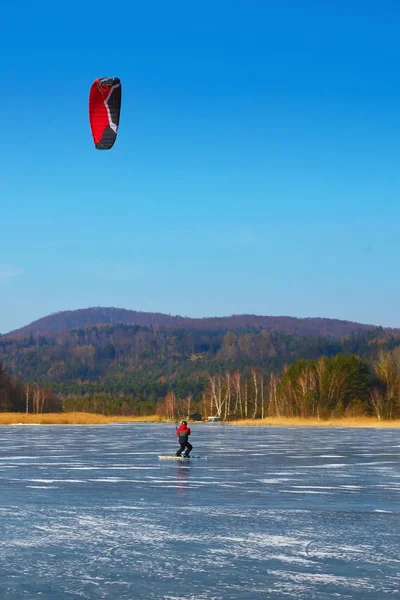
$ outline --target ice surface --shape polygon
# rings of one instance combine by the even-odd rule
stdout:
[[[196,454],[209,456],[208,460],[187,462],[159,461],[157,454],[170,454],[176,450],[175,425],[149,424],[117,424],[102,426],[1,426],[0,431],[0,596],[2,600],[40,599],[61,600],[72,598],[127,600],[267,600],[306,599],[397,600],[400,592],[400,460],[399,431],[390,429],[248,428],[214,425],[194,424],[192,439]]]

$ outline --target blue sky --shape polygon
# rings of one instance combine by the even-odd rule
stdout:
[[[3,58],[3,114],[1,147],[0,332],[5,332],[55,311],[96,306],[113,306],[194,316],[225,315],[236,313],[332,317],[400,327],[399,227],[400,209],[400,79],[398,75],[400,7],[396,1],[231,0],[171,1],[68,2],[22,1],[3,7],[0,46]],[[123,85],[121,120],[117,142],[110,152],[95,151],[88,123],[88,92],[94,78],[118,75]]]

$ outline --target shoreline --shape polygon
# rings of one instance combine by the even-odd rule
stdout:
[[[155,415],[138,417],[130,416],[109,416],[92,413],[72,412],[68,413],[49,413],[37,414],[15,413],[0,413],[0,425],[94,425],[120,423],[176,423],[178,419],[167,419]],[[219,426],[223,425],[257,427],[333,427],[364,428],[400,428],[400,419],[380,421],[375,417],[352,417],[337,419],[320,420],[309,418],[287,418],[269,417],[262,419],[245,419],[234,421],[225,421],[217,423],[208,423],[208,426]],[[192,421],[189,425],[205,424],[204,421]]]
[[[400,419],[386,420],[379,420],[375,417],[346,417],[335,419],[319,420],[315,418],[304,418],[294,417],[288,418],[280,417],[268,418],[261,419],[248,419],[238,420],[230,423],[231,425],[255,427],[259,426],[270,427],[325,427],[338,428],[342,427],[353,428],[400,428]]]
[[[57,425],[91,425],[120,423],[153,423],[172,422],[157,416],[136,417],[130,416],[102,415],[102,414],[78,412],[66,412],[64,413],[43,413],[39,414],[13,413],[0,413],[0,425],[26,425],[30,424]]]

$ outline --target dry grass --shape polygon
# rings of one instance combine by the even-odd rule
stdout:
[[[113,416],[106,416],[98,414],[85,413],[81,412],[67,412],[65,413],[26,414],[24,413],[0,413],[0,425],[19,424],[75,424],[82,424],[86,425],[95,424],[121,423],[136,422],[166,422],[166,420],[158,416],[135,417]]]
[[[327,427],[359,427],[396,428],[400,428],[400,420],[380,421],[374,417],[353,417],[337,419],[323,420],[299,418],[270,418],[252,420],[248,419],[235,421],[231,423],[232,425],[251,426],[275,426],[296,427],[300,426]]]
[[[84,425],[118,423],[141,423],[174,422],[155,415],[143,417],[125,416],[106,416],[97,414],[78,412],[67,412],[65,413],[28,414],[23,413],[0,413],[0,425],[21,424],[46,424],[50,425],[65,424]],[[400,420],[386,421],[380,421],[373,417],[358,417],[326,420],[291,418],[270,418],[253,420],[251,419],[226,422],[224,424],[247,426],[275,426],[294,427],[302,426],[325,427],[367,427],[390,428],[400,428]]]

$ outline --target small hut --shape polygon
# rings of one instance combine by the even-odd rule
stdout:
[[[202,415],[198,413],[194,413],[188,416],[191,421],[202,421]]]

